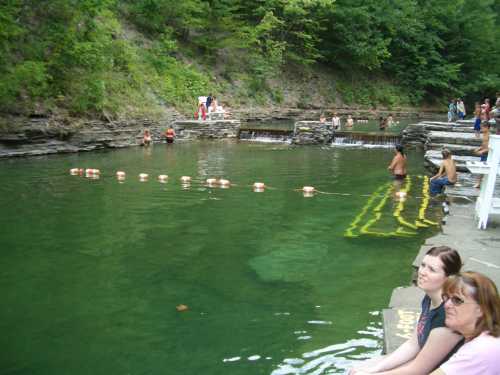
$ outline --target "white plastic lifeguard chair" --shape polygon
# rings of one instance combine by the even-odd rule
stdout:
[[[477,199],[475,209],[478,220],[478,229],[486,229],[489,215],[492,214],[500,214],[500,198],[494,198],[496,180],[498,175],[500,175],[500,170],[499,166],[500,162],[500,135],[490,135],[489,142],[489,150],[487,162],[467,162],[466,166],[472,173],[484,175],[481,185],[480,195]]]

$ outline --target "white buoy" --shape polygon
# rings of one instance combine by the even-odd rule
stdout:
[[[305,197],[313,197],[315,192],[316,191],[314,187],[310,186],[304,186],[302,189],[304,198]]]
[[[265,188],[265,184],[261,182],[255,182],[253,185],[253,191],[256,192],[263,192]]]
[[[217,184],[218,180],[215,178],[208,178],[206,181],[207,185],[209,186],[213,186]]]
[[[221,188],[228,188],[230,185],[230,181],[225,179],[221,179],[218,181]]]
[[[140,173],[139,176],[139,180],[142,182],[144,182],[148,180],[149,175],[145,173]]]
[[[119,179],[125,179],[126,175],[127,174],[123,171],[117,171],[116,173],[116,177]]]
[[[190,183],[191,181],[191,177],[187,176],[183,176],[180,178],[181,182],[186,183]]]
[[[159,175],[158,177],[158,181],[162,183],[163,183],[167,182],[168,176],[169,175]]]
[[[82,173],[83,173],[83,169],[79,168],[73,168],[71,169],[70,170],[70,174],[73,175],[78,175]]]

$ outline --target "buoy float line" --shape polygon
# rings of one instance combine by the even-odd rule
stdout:
[[[402,196],[393,214],[400,224],[408,227],[412,229],[416,229],[420,227],[426,227],[439,224],[426,218],[425,215],[430,202],[429,185],[429,178],[426,176],[418,175],[413,176],[422,180],[422,196],[409,196],[408,193],[411,188],[411,181],[410,176],[406,176],[406,186],[400,190]],[[366,233],[381,235],[379,232],[373,232],[369,228],[381,218],[380,210],[384,206],[388,199],[392,190],[392,183],[387,183],[371,194],[358,194],[335,192],[320,191],[312,186],[304,186],[301,188],[292,190],[303,192],[305,197],[310,197],[316,194],[343,196],[349,196],[368,197],[367,203],[360,213],[350,225],[346,231],[344,236],[351,237],[355,237],[359,235],[355,231],[364,216],[377,198],[382,199],[374,210],[374,217],[368,220],[366,224],[360,229],[359,233],[368,234]],[[422,199],[418,212],[418,217],[413,224],[401,216],[405,206],[403,198]],[[86,177],[96,179],[100,177],[101,173],[99,169],[89,168],[85,169],[81,168],[70,168],[70,175],[80,175],[85,174]],[[208,178],[205,182],[207,187],[219,187],[226,188],[230,186],[239,186],[225,179]],[[266,185],[262,182],[256,182],[251,185],[241,185],[244,186],[250,186],[254,192],[263,192],[265,189],[276,190],[280,189]],[[181,176],[180,178],[183,190],[190,186],[192,180],[190,176]],[[122,171],[116,171],[116,177],[119,183],[123,183],[126,177],[126,172]],[[149,178],[148,173],[140,173],[138,179],[142,182],[146,182]],[[158,182],[165,183],[168,179],[169,175],[158,175]],[[401,229],[388,234],[392,235],[402,233],[407,235],[413,232],[404,233]],[[386,189],[385,193],[382,192]]]

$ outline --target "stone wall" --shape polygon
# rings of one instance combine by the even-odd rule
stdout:
[[[331,122],[323,123],[316,121],[299,121],[295,123],[293,136],[292,141],[293,144],[305,145],[310,144],[323,144],[331,142],[333,135],[333,131],[332,127]]]
[[[175,121],[173,126],[178,140],[205,139],[237,138],[240,127],[240,120],[226,120],[204,121],[190,120],[188,121]]]
[[[146,119],[140,120],[117,121],[85,120],[80,119],[73,122],[67,119],[47,118],[10,118],[4,119],[0,133],[0,157],[31,156],[60,153],[68,153],[97,150],[108,148],[120,148],[140,145],[142,141],[144,128],[149,128],[154,141],[159,141],[162,134],[166,129],[171,121],[154,121]]]
[[[164,141],[163,135],[168,126],[173,124],[178,140],[185,140],[202,138],[206,139],[237,138],[241,122],[234,120],[206,121],[181,121],[175,122],[173,118],[160,121],[155,121],[147,119],[120,121],[86,120],[78,119],[74,120],[51,118],[27,118],[13,117],[4,120],[0,129],[0,157],[33,156],[60,153],[69,153],[110,148],[119,148],[142,145],[144,129],[149,129],[155,143]]]

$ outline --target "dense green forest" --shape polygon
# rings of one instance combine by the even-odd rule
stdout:
[[[309,81],[319,71],[328,73],[324,77],[330,77],[322,89],[332,102],[339,99],[348,104],[395,106],[442,102],[451,97],[465,96],[470,102],[485,95],[493,95],[500,87],[500,0],[459,0],[452,2],[444,0],[1,0],[0,5],[0,112],[25,114],[35,111],[62,111],[67,114],[117,117],[153,114],[166,105],[173,106],[182,112],[191,113],[197,96],[212,91],[232,98],[232,105],[253,102],[262,104],[282,103],[287,93],[282,83],[289,79]],[[307,103],[306,92],[300,100]]]

